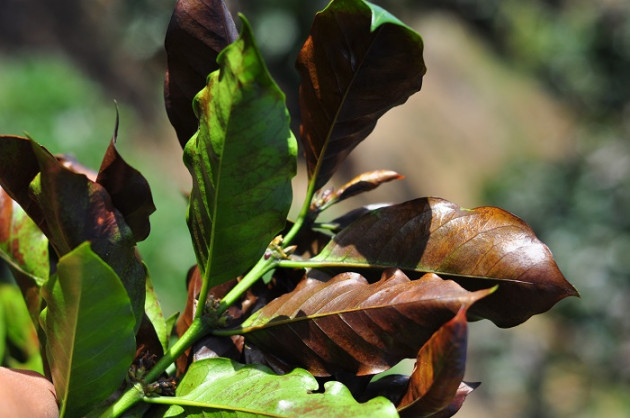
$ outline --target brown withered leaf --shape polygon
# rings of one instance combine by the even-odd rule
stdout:
[[[294,366],[304,367],[316,376],[325,376],[343,373],[352,373],[360,376],[378,373],[388,369],[404,358],[415,357],[419,349],[440,327],[454,316],[462,306],[469,306],[490,293],[493,289],[468,292],[453,281],[444,280],[433,274],[428,274],[417,280],[411,280],[399,270],[387,270],[378,283],[369,284],[365,278],[355,273],[341,273],[326,283],[308,278],[301,282],[295,290],[276,299],[255,313],[243,323],[238,333],[245,336],[246,341]]]
[[[322,211],[334,204],[338,203],[358,194],[370,191],[376,188],[382,184],[388,182],[395,180],[403,179],[405,177],[394,171],[388,170],[375,170],[363,173],[357,176],[330,194],[321,205],[319,210]]]
[[[119,122],[118,111],[116,117],[115,130],[97,175],[96,182],[103,186],[108,192],[114,205],[123,216],[127,225],[131,228],[136,242],[146,239],[150,231],[149,216],[156,210],[148,182],[140,172],[125,162],[116,149],[116,144]]]
[[[542,243],[526,223],[514,215],[495,207],[482,207],[471,210],[464,209],[448,201],[436,198],[422,198],[372,211],[360,218],[338,234],[319,255],[308,262],[312,267],[348,269],[365,268],[381,269],[395,267],[408,271],[435,273],[454,280],[467,289],[474,290],[499,284],[498,291],[473,306],[468,314],[489,319],[502,328],[520,324],[535,314],[545,312],[561,299],[578,294],[571,284],[564,278],[547,246]]]
[[[459,387],[454,398],[450,404],[445,408],[438,412],[430,416],[430,418],[447,418],[451,417],[457,413],[461,408],[467,396],[481,384],[480,382],[462,382]],[[400,415],[402,417],[406,416],[403,410]]]
[[[426,70],[422,56],[423,44],[419,35],[383,10],[366,2],[344,2],[338,1],[329,3],[327,8],[316,15],[310,34],[299,54],[296,65],[301,78],[299,93],[301,120],[300,133],[304,146],[309,178],[316,177],[315,188],[319,189],[328,181],[348,154],[371,133],[379,118],[390,109],[405,102],[410,95],[420,90],[423,76]]]
[[[218,68],[216,59],[220,51],[238,38],[238,32],[224,0],[178,0],[168,27],[165,42],[167,57],[167,68],[164,87],[165,104],[169,119],[175,130],[182,148],[197,130],[198,121],[193,111],[192,102],[196,94],[205,87],[207,75]]]
[[[464,376],[466,360],[467,338],[467,330],[466,309],[462,307],[455,317],[441,327],[419,351],[414,369],[410,377],[409,384],[407,391],[397,406],[398,410],[403,416],[416,417],[429,417],[449,406],[455,397]]]

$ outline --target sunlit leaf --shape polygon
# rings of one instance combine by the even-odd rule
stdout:
[[[336,410],[338,416],[366,417],[393,417],[397,416],[394,406],[384,398],[377,398],[362,404],[356,402],[347,388],[338,382],[326,382],[323,393],[312,393],[320,387],[314,377],[304,370],[296,369],[289,374],[278,376],[265,366],[253,365],[245,366],[226,359],[217,358],[204,360],[193,363],[177,388],[176,397],[168,400],[176,404],[180,399],[191,402],[190,406],[172,406],[166,413],[166,417],[250,416],[254,415],[288,417],[319,417],[326,418],[334,415]]]
[[[487,318],[502,327],[514,326],[526,320],[531,316],[548,310],[558,301],[568,296],[578,295],[576,291],[561,273],[546,245],[539,241],[529,226],[519,218],[498,208],[482,207],[471,210],[461,208],[447,201],[435,198],[423,198],[372,211],[357,220],[336,236],[309,265],[314,267],[363,268],[381,269],[395,267],[414,272],[432,272],[455,280],[465,288],[473,290],[499,284],[498,292],[474,305],[469,312],[480,317]]]
[[[361,276],[355,273],[343,273],[326,282],[310,279],[304,280],[295,290],[276,299],[255,313],[244,323],[238,333],[245,336],[246,341],[289,364],[305,368],[317,376],[329,376],[341,371],[361,375],[375,374],[387,370],[404,358],[413,358],[431,335],[454,316],[462,306],[469,306],[490,293],[493,289],[474,292],[468,292],[456,283],[431,274],[412,281],[399,270],[385,271],[380,282],[370,284]]]
[[[147,274],[146,289],[145,312],[153,327],[160,343],[164,351],[166,351],[168,347],[170,336],[170,330],[164,317],[163,312],[149,276]]]
[[[186,145],[184,159],[193,179],[188,215],[188,223],[202,276],[209,277],[211,287],[236,277],[253,264],[261,256],[271,240],[283,229],[292,198],[291,180],[296,170],[296,142],[289,128],[289,118],[284,96],[270,77],[257,49],[248,23],[244,20],[240,39],[228,47],[217,57],[221,69],[209,76],[207,85],[194,100],[200,120],[199,131]]]
[[[399,411],[405,411],[405,416],[416,417],[429,417],[449,406],[455,397],[464,376],[466,360],[467,338],[467,322],[464,308],[462,308],[455,317],[441,327],[419,351],[416,360],[416,364],[410,377],[408,389],[397,407]]]
[[[165,104],[168,116],[175,129],[182,148],[198,129],[198,121],[193,112],[192,103],[194,97],[206,84],[207,75],[219,68],[216,59],[220,51],[237,39],[238,35],[234,22],[223,0],[177,0],[166,34],[165,45],[167,60],[167,68],[164,87]]]
[[[133,359],[135,350],[134,327],[135,321],[129,298],[116,273],[90,249],[89,243],[84,243],[61,258],[55,275],[51,277],[42,289],[43,296],[47,304],[42,322],[47,338],[46,351],[62,416],[80,416],[105,399],[122,383]]]
[[[363,173],[357,176],[336,190],[332,191],[327,195],[323,196],[320,204],[316,201],[314,202],[320,211],[322,211],[334,204],[338,203],[355,195],[372,190],[384,183],[405,178],[403,176],[394,171],[388,170],[375,170],[369,172]]]
[[[316,189],[321,188],[330,178],[347,155],[373,130],[378,119],[388,110],[405,102],[410,95],[420,90],[423,76],[426,70],[422,56],[423,46],[421,37],[383,9],[362,0],[336,1],[330,3],[325,10],[317,14],[309,36],[298,56],[297,67],[301,77],[300,91],[301,127],[301,137],[304,144],[309,178],[316,177]]]
[[[459,386],[456,393],[455,397],[447,407],[432,415],[430,415],[430,418],[448,418],[454,415],[459,411],[463,404],[467,396],[481,384],[480,382],[462,382]],[[415,417],[411,414],[406,414],[404,410],[400,412],[401,417]]]

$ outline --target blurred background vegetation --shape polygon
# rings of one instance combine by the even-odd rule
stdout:
[[[625,0],[588,1],[584,0],[455,0],[395,1],[377,1],[423,35],[428,72],[421,92],[387,115],[339,175],[338,184],[367,169],[389,168],[408,176],[406,180],[382,187],[366,199],[399,201],[426,195],[440,196],[467,207],[490,204],[502,207],[525,219],[551,249],[565,275],[581,293],[582,298],[562,301],[548,313],[536,317],[516,329],[500,330],[485,321],[471,324],[467,380],[484,382],[467,401],[459,416],[508,417],[625,417],[630,409],[630,323],[625,312],[630,304],[630,50],[630,3]],[[191,183],[181,161],[181,150],[164,114],[161,91],[164,67],[163,38],[174,0],[55,0],[0,0],[0,133],[21,135],[27,133],[55,153],[71,153],[87,165],[97,169],[114,128],[116,99],[120,109],[121,121],[118,146],[127,161],[143,172],[151,184],[158,210],[152,217],[152,234],[140,247],[167,315],[183,308],[185,299],[185,274],[195,260],[185,224],[185,193]],[[308,32],[314,11],[325,7],[325,1],[227,1],[233,11],[242,11],[248,16],[273,76],[286,92],[295,127],[298,123],[295,57]],[[303,172],[296,180],[296,188],[303,182]],[[354,206],[368,202],[355,200],[347,205]]]

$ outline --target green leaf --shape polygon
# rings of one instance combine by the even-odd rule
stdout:
[[[49,266],[48,240],[32,219],[26,214],[19,204],[9,197],[7,193],[0,186],[0,258],[6,262],[13,275],[25,301],[33,323],[36,324],[41,308],[41,297],[39,289],[48,278]]]
[[[149,320],[153,327],[164,352],[167,350],[170,337],[170,332],[172,328],[168,326],[163,314],[163,312],[153,286],[149,275],[147,275],[146,288],[145,312]]]
[[[308,262],[309,267],[361,268],[385,269],[391,267],[422,273],[430,272],[455,280],[466,289],[474,290],[499,284],[498,291],[473,306],[468,313],[492,320],[497,326],[506,327],[518,325],[533,315],[547,311],[558,301],[578,293],[561,273],[547,246],[537,239],[534,233],[526,223],[512,214],[495,207],[484,207],[468,210],[442,199],[424,198],[372,211],[358,219],[334,237],[321,253]]]
[[[241,37],[222,52],[218,59],[220,70],[208,76],[208,85],[195,97],[195,106],[200,119],[199,131],[185,146],[184,160],[193,178],[193,189],[190,197],[188,221],[199,266],[213,287],[240,274],[258,259],[274,236],[283,229],[292,198],[291,179],[296,173],[296,142],[289,128],[289,118],[284,96],[270,77],[255,44],[249,24],[244,18]]]
[[[13,368],[27,369],[43,373],[43,367],[39,343],[36,330],[29,316],[29,312],[20,293],[20,290],[16,286],[2,283],[0,283],[0,322],[3,322],[0,327],[5,332],[0,332],[0,345],[7,344],[10,349],[3,355],[0,348],[0,363]]]
[[[410,95],[420,90],[423,76],[426,70],[422,56],[423,46],[421,36],[380,8],[362,0],[335,0],[316,16],[309,37],[300,51],[296,65],[301,77],[300,91],[301,125],[301,138],[304,143],[309,178],[315,179],[315,189],[321,188],[331,177],[349,153],[371,133],[380,117],[391,108],[405,102]]]
[[[356,402],[347,388],[338,382],[326,382],[324,393],[312,393],[320,387],[314,377],[304,370],[296,369],[286,375],[276,376],[271,369],[258,365],[245,366],[227,359],[217,358],[203,360],[193,363],[178,387],[175,398],[166,398],[175,405],[180,400],[191,402],[190,406],[172,406],[166,413],[166,417],[249,416],[318,417],[351,416],[356,417],[393,417],[397,416],[394,406],[384,398],[377,398],[362,404]]]
[[[175,129],[182,149],[197,130],[198,122],[191,105],[194,97],[206,84],[207,75],[218,68],[216,58],[223,49],[238,38],[238,32],[228,8],[223,0],[205,0],[201,2],[192,0],[178,0],[177,2],[166,33],[165,46],[167,61],[167,68],[164,87],[164,94],[166,109],[169,119]]]
[[[112,394],[125,378],[135,353],[134,325],[135,321],[129,298],[120,280],[112,269],[91,250],[89,243],[84,243],[60,259],[56,274],[52,276],[42,289],[47,306],[42,317],[42,324],[47,337],[46,352],[50,365],[52,378],[60,405],[61,416],[80,416]]]
[[[17,269],[27,275],[40,287],[47,280],[49,268],[48,251],[48,240],[37,226],[17,203],[0,187],[0,255],[12,268]]]
[[[403,359],[415,357],[420,349],[442,325],[451,319],[462,306],[468,307],[491,293],[493,289],[469,292],[453,281],[443,279],[433,274],[427,274],[417,280],[411,280],[398,269],[384,272],[381,280],[370,285],[365,278],[355,273],[342,273],[326,282],[310,279],[303,280],[295,290],[274,300],[255,313],[242,324],[238,331],[250,343],[291,366],[303,367],[316,376],[337,375],[342,372],[361,376],[379,373],[389,369]]]

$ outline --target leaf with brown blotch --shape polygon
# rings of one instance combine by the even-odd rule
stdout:
[[[299,96],[302,123],[300,133],[304,145],[309,179],[315,177],[315,190],[321,188],[331,177],[348,154],[371,133],[380,117],[391,108],[405,102],[410,95],[420,90],[423,76],[426,70],[422,56],[423,46],[421,36],[381,8],[361,0],[347,1],[333,1],[316,16],[309,36],[299,54],[296,65],[301,77]]]
[[[0,142],[0,161],[8,164],[0,166],[0,183],[10,196],[14,198],[45,234],[60,258],[85,241],[90,241],[94,252],[113,269],[120,278],[129,296],[136,320],[136,331],[144,314],[145,290],[145,270],[136,253],[134,236],[121,213],[114,207],[111,197],[104,187],[88,179],[85,175],[77,173],[67,168],[43,147],[29,139],[17,137],[1,137]],[[24,166],[12,161],[23,162]]]
[[[466,360],[467,338],[467,330],[466,309],[462,307],[455,317],[441,327],[419,351],[414,369],[410,377],[409,384],[407,391],[397,406],[398,410],[407,416],[420,417],[429,417],[449,406],[455,397],[464,376]]]
[[[192,102],[196,94],[205,87],[207,75],[219,68],[216,59],[220,51],[239,37],[232,17],[223,0],[178,0],[166,32],[165,47],[167,58],[167,68],[164,87],[165,104],[169,119],[175,130],[182,148],[197,130],[199,122],[193,111]]]
[[[108,192],[115,207],[123,216],[127,225],[131,228],[136,242],[146,239],[150,231],[149,216],[156,210],[148,182],[140,172],[128,164],[120,155],[115,146],[119,124],[118,111],[117,113],[114,133],[104,157],[95,182],[101,184]]]
[[[341,273],[326,283],[309,278],[301,282],[295,290],[276,299],[255,313],[243,323],[241,329],[229,331],[245,336],[246,341],[294,366],[304,367],[316,376],[334,375],[339,372],[352,373],[360,376],[378,373],[388,369],[404,358],[415,357],[419,349],[441,326],[452,318],[462,306],[468,306],[491,293],[492,289],[469,292],[453,281],[444,280],[433,274],[428,274],[417,280],[411,280],[399,270],[392,269],[383,273],[382,280],[370,285],[365,278],[355,273]]]
[[[322,202],[314,202],[318,211],[322,211],[333,205],[358,194],[370,191],[376,188],[382,184],[388,182],[395,180],[403,179],[405,177],[394,171],[388,170],[375,170],[360,174],[336,190],[325,196]]]
[[[0,186],[0,259],[4,260],[12,273],[25,301],[32,320],[37,326],[41,303],[41,297],[38,290],[48,278],[50,268],[49,264],[48,241],[46,237],[18,204]]]
[[[526,223],[514,215],[495,207],[482,207],[471,210],[465,209],[445,200],[434,198],[422,198],[372,211],[360,218],[338,234],[319,255],[308,261],[309,267],[350,269],[365,268],[383,269],[393,267],[416,272],[432,272],[454,280],[467,289],[474,290],[499,284],[497,292],[470,308],[469,314],[491,320],[500,327],[510,327],[520,324],[535,314],[545,312],[561,299],[579,294],[564,277],[547,246],[542,243]]]

